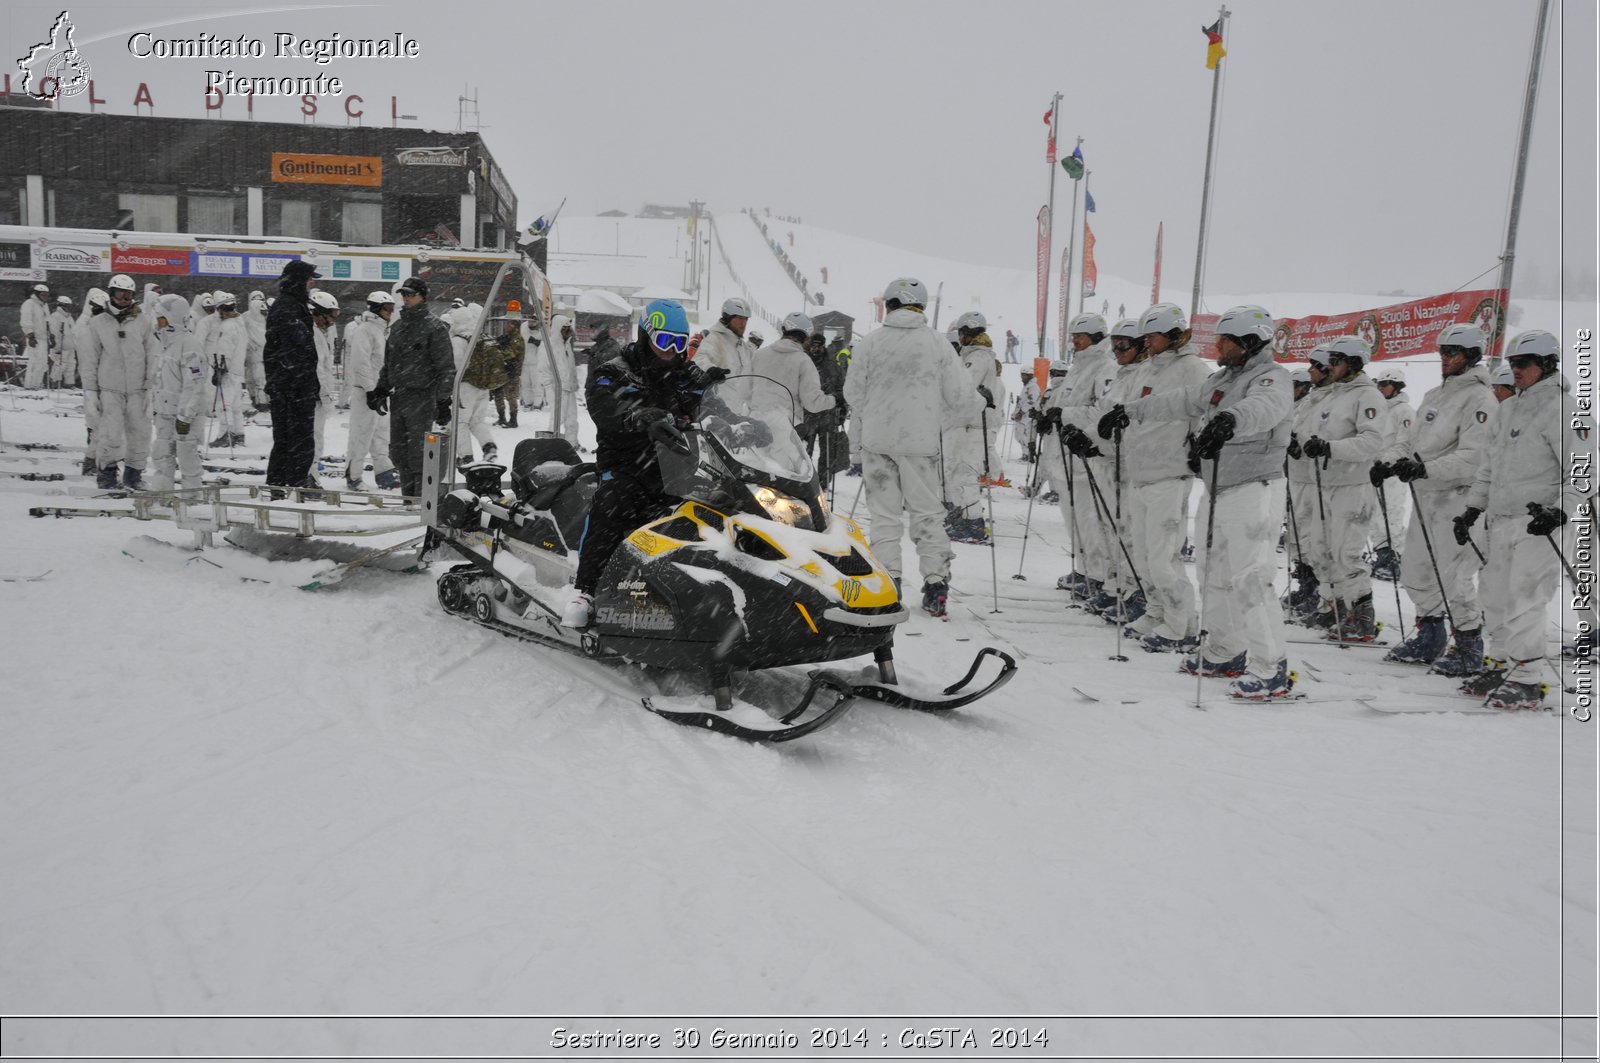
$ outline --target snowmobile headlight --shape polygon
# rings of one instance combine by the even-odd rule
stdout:
[[[756,489],[755,494],[756,499],[771,519],[790,526],[806,528],[810,527],[810,508],[805,503],[764,486]]]

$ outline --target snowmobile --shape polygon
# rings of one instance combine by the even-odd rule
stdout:
[[[462,559],[438,578],[438,599],[447,611],[503,633],[592,658],[708,677],[714,705],[645,697],[644,707],[667,719],[760,741],[787,741],[835,722],[860,698],[928,712],[944,712],[986,696],[1009,680],[1016,666],[1010,655],[985,647],[960,682],[921,697],[898,684],[893,657],[894,627],[909,618],[892,577],[877,563],[858,524],[830,511],[815,469],[794,429],[779,417],[734,413],[709,388],[699,421],[682,427],[681,448],[657,444],[664,485],[677,507],[633,531],[607,563],[595,595],[593,623],[580,631],[560,626],[561,611],[571,596],[578,549],[597,482],[597,470],[560,435],[522,440],[515,449],[506,486],[506,466],[481,462],[463,470],[464,484],[452,486],[448,432],[430,433],[426,442],[424,513],[438,543]],[[877,665],[877,682],[823,669],[808,675],[798,703],[766,709],[734,699],[734,673],[840,661],[870,654]],[[967,688],[990,656],[1002,667],[986,686]]]

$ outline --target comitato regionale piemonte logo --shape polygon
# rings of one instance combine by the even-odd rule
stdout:
[[[47,100],[76,95],[88,88],[91,70],[73,42],[74,27],[68,11],[63,10],[52,25],[47,39],[30,47],[26,53],[16,60],[22,75],[21,82],[23,91],[33,99]]]

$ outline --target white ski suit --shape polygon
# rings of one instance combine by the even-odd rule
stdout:
[[[774,343],[753,353],[751,371],[759,377],[752,382],[750,394],[750,413],[797,427],[803,423],[806,413],[815,413],[834,408],[836,404],[834,397],[822,391],[817,368],[800,344],[789,338],[781,338]]]
[[[1130,626],[1135,632],[1180,641],[1198,634],[1197,599],[1181,555],[1188,528],[1188,512],[1193,473],[1188,462],[1188,437],[1199,428],[1199,418],[1174,418],[1131,425],[1124,432],[1122,473],[1134,565],[1144,584],[1147,611]],[[1211,376],[1215,367],[1199,357],[1199,348],[1191,343],[1154,355],[1143,362],[1135,400],[1169,394],[1186,395],[1203,385]]]
[[[252,405],[259,407],[263,399],[265,384],[265,373],[263,355],[265,343],[267,306],[264,298],[252,297],[243,318],[246,337],[245,361],[243,377]]]
[[[1417,456],[1424,462],[1426,476],[1411,483],[1417,501],[1404,542],[1401,572],[1402,582],[1420,617],[1445,617],[1447,608],[1459,631],[1477,631],[1483,625],[1477,579],[1481,564],[1471,546],[1455,542],[1453,520],[1467,508],[1467,497],[1478,471],[1487,461],[1497,410],[1486,367],[1480,364],[1444,380],[1424,396],[1409,431],[1402,456]]]
[[[974,395],[981,386],[994,395],[996,406],[990,410],[985,400],[970,414],[956,413],[947,420],[942,436],[946,502],[954,508],[953,516],[968,520],[982,517],[980,510],[980,479],[989,468],[996,477],[1001,473],[998,463],[985,465],[989,441],[985,426],[992,427],[999,423],[1002,406],[995,372],[998,362],[991,346],[974,344],[962,347],[956,357]]]
[[[74,318],[64,307],[57,305],[50,313],[47,320],[50,348],[50,369],[47,380],[61,387],[73,388],[77,373],[76,348]]]
[[[21,327],[24,334],[24,352],[29,357],[23,385],[29,389],[38,389],[45,385],[49,370],[50,358],[48,321],[50,309],[48,302],[37,294],[30,292],[21,305]]]
[[[551,322],[551,352],[555,357],[556,385],[561,393],[561,425],[551,424],[551,430],[558,432],[576,447],[579,443],[578,380],[576,357],[570,340],[563,337],[562,332],[564,326],[570,326],[570,319],[558,314]],[[530,346],[526,358],[548,360],[541,348],[534,348]]]
[[[953,552],[944,529],[944,510],[940,493],[939,436],[945,419],[975,414],[983,403],[945,340],[929,327],[923,313],[904,306],[888,313],[882,326],[857,344],[843,394],[855,417],[860,419],[864,485],[870,518],[869,542],[876,557],[897,580],[902,572],[903,514],[909,513],[911,535],[917,550],[922,581],[948,583]]]
[[[317,373],[320,392],[314,415],[314,467],[327,453],[324,448],[326,421],[334,410],[338,386],[335,352],[338,335],[335,326],[320,327],[314,324],[312,330],[318,360]]]
[[[1091,464],[1112,515],[1112,536],[1108,542],[1110,574],[1102,589],[1125,599],[1137,593],[1140,581],[1149,586],[1145,568],[1139,565],[1135,549],[1140,533],[1132,526],[1133,488],[1128,475],[1127,440],[1124,438],[1124,452],[1119,472],[1115,440],[1100,440],[1096,431],[1090,435],[1102,452],[1102,457],[1091,459]],[[1126,365],[1118,365],[1114,381],[1098,402],[1102,413],[1119,404],[1126,406],[1140,397],[1142,381],[1148,366],[1148,361],[1137,361]],[[1130,571],[1127,556],[1135,557],[1135,567]],[[1123,547],[1127,547],[1128,555],[1123,555]],[[1118,496],[1119,475],[1121,484]]]
[[[1330,455],[1316,460],[1320,467],[1321,498],[1312,497],[1317,508],[1316,518],[1300,529],[1303,544],[1311,556],[1310,564],[1319,577],[1319,592],[1326,601],[1339,600],[1336,612],[1342,616],[1349,606],[1371,595],[1371,571],[1362,557],[1378,509],[1369,471],[1385,446],[1385,401],[1374,383],[1362,372],[1326,386],[1327,394],[1308,423],[1309,433],[1329,443]],[[1302,448],[1310,437],[1300,437]],[[1311,470],[1315,486],[1317,469]]]
[[[1102,524],[1080,460],[1066,451],[1057,432],[1041,440],[1041,461],[1045,462],[1043,473],[1060,496],[1058,504],[1071,538],[1075,570],[1102,584],[1110,573],[1110,543],[1106,527]],[[1073,424],[1096,440],[1098,419],[1105,411],[1098,401],[1111,388],[1119,368],[1111,355],[1109,341],[1103,340],[1075,354],[1065,376],[1054,380],[1044,398],[1045,412],[1059,408],[1063,425]]]
[[[1384,438],[1385,446],[1380,456],[1381,461],[1389,463],[1410,455],[1409,440],[1416,412],[1402,390],[1386,401]],[[1391,544],[1384,535],[1383,514],[1381,510],[1373,528],[1374,546],[1387,546],[1398,552],[1404,539],[1409,512],[1410,497],[1404,483],[1392,476],[1384,480],[1382,506],[1386,508],[1390,531],[1396,540]]]
[[[1248,672],[1259,678],[1272,678],[1286,658],[1284,623],[1274,585],[1275,544],[1281,521],[1282,490],[1275,482],[1283,476],[1283,459],[1292,427],[1293,397],[1289,373],[1261,352],[1241,366],[1220,369],[1194,388],[1143,397],[1126,408],[1135,426],[1159,419],[1193,421],[1226,411],[1235,417],[1234,433],[1215,461],[1202,461],[1201,474],[1207,485],[1201,503],[1215,519],[1210,548],[1205,549],[1204,521],[1197,521],[1206,634],[1199,649],[1203,659],[1225,663],[1246,652]],[[1209,495],[1213,476],[1216,486],[1214,505]]]
[[[1312,536],[1319,535],[1320,523],[1313,465],[1310,459],[1289,456],[1287,462],[1288,491],[1290,508],[1290,542],[1295,558],[1316,570]],[[1320,406],[1330,392],[1330,384],[1319,387],[1313,386],[1307,395],[1294,405],[1293,436],[1297,444],[1302,444],[1315,433],[1314,425],[1320,423]],[[1318,580],[1324,579],[1327,574],[1318,572]]]
[[[718,394],[736,413],[747,409],[752,383],[748,376],[752,371],[754,350],[747,339],[736,334],[725,324],[719,321],[710,326],[694,357],[694,363],[703,370],[719,367],[726,368],[732,377],[741,379],[732,379],[718,387]]]
[[[201,486],[204,478],[198,449],[205,429],[204,413],[209,387],[209,367],[190,326],[187,302],[179,295],[163,295],[157,301],[156,313],[167,318],[168,326],[157,329],[156,336],[161,345],[154,394],[155,435],[152,454],[153,463],[152,490],[160,491],[173,490],[175,470],[182,470],[182,487],[186,490]]]
[[[347,455],[347,477],[359,483],[370,455],[375,477],[395,468],[389,456],[389,416],[376,414],[367,404],[367,394],[376,387],[383,364],[389,323],[367,310],[347,327],[345,357],[346,377],[350,384],[351,403]]]
[[[160,345],[150,324],[136,304],[120,315],[110,310],[91,319],[87,333],[88,342],[80,354],[86,406],[97,407],[96,438],[96,462],[102,471],[122,461],[127,469],[144,471],[151,446],[150,390],[156,379]]]
[[[1529,503],[1558,507],[1568,515],[1567,524],[1550,535],[1566,557],[1572,554],[1575,518],[1585,513],[1586,498],[1573,481],[1573,455],[1591,455],[1594,449],[1586,430],[1573,427],[1574,402],[1566,377],[1554,372],[1499,405],[1486,461],[1479,466],[1465,504],[1484,511],[1488,535],[1487,562],[1480,579],[1488,652],[1521,667],[1525,674],[1510,677],[1521,682],[1540,682],[1546,656],[1547,610],[1560,585],[1562,570],[1556,551],[1527,532]]]
[[[223,321],[221,314],[213,314],[204,320],[197,332],[202,338],[203,349],[209,347],[209,363],[213,371],[212,379],[219,381],[212,391],[208,407],[212,415],[229,433],[242,434],[244,427],[244,411],[247,401],[245,374],[248,341],[243,319],[238,315]]]
[[[465,365],[469,351],[468,344],[482,314],[482,307],[475,303],[469,303],[442,313],[439,319],[445,323],[449,332],[457,373]]]
[[[73,338],[74,348],[78,358],[80,380],[82,375],[81,367],[82,353],[86,350],[89,340],[88,333],[91,320],[104,312],[97,312],[90,298],[97,294],[103,297],[106,293],[100,289],[92,289],[85,296],[84,304],[73,326]],[[94,460],[95,450],[93,445],[95,428],[98,420],[97,403],[89,401],[89,397],[86,393],[83,405],[85,417],[86,441],[89,445],[87,455],[90,460]]]

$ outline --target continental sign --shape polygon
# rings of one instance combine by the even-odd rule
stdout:
[[[271,158],[271,177],[274,182],[285,183],[371,186],[378,187],[382,185],[382,157],[284,153],[273,152]]]

